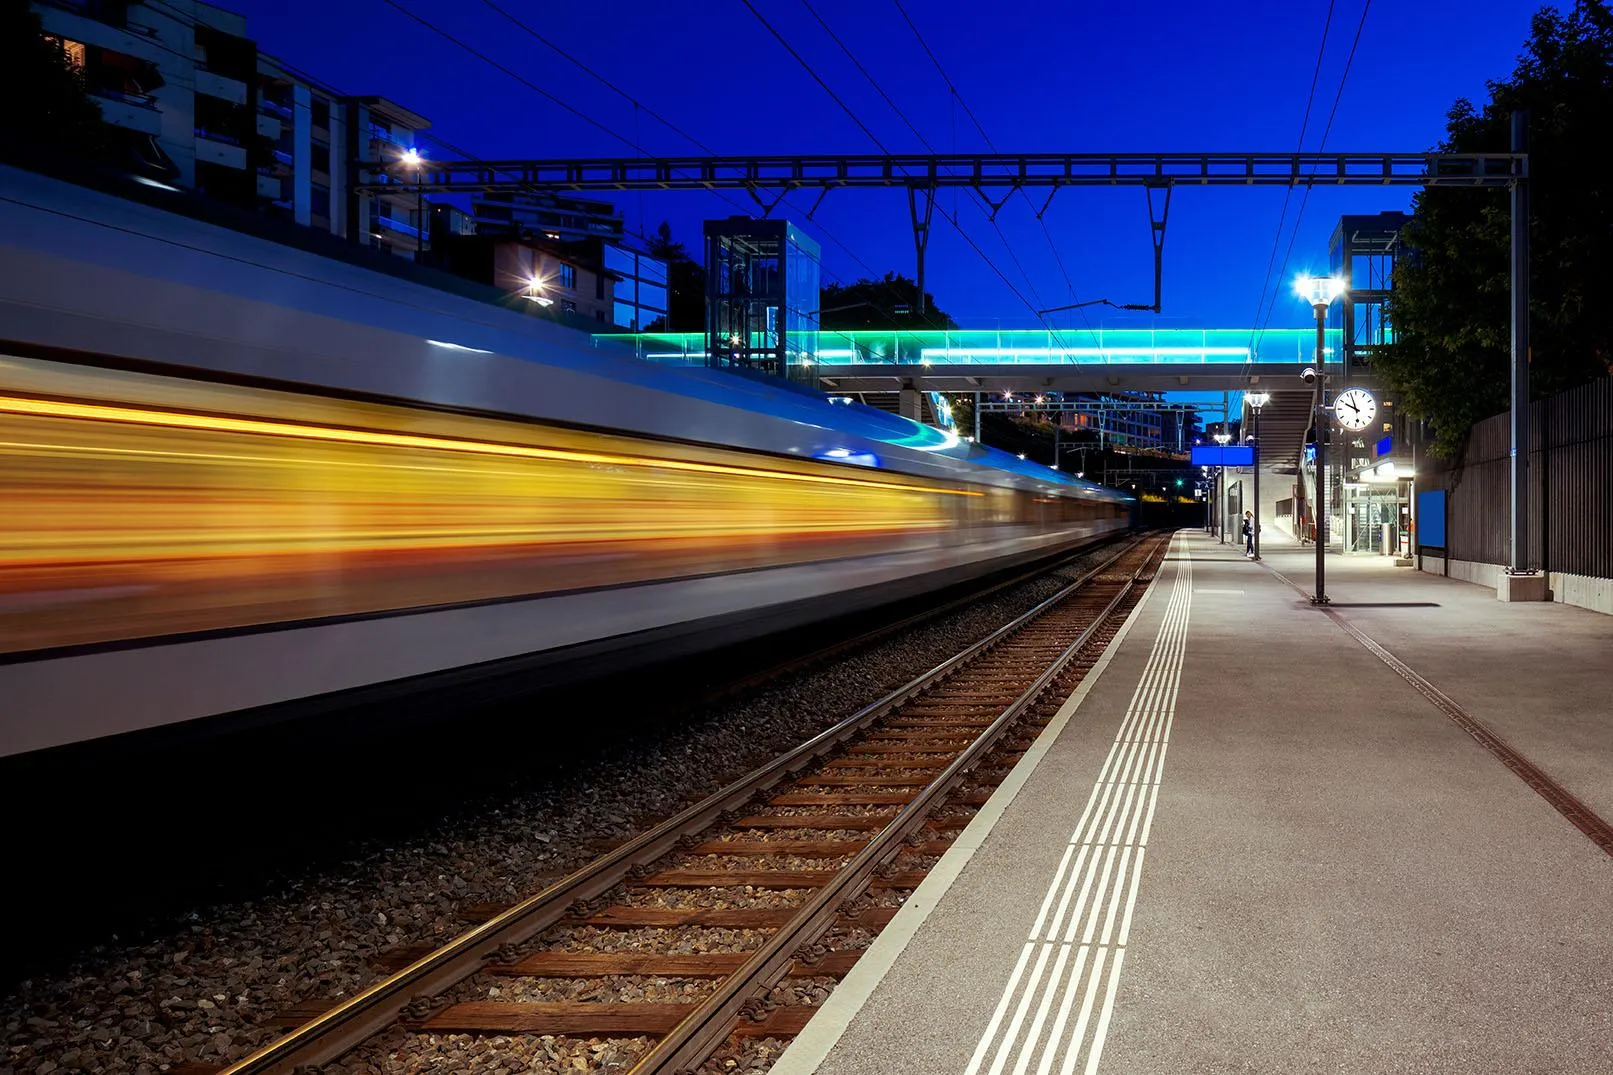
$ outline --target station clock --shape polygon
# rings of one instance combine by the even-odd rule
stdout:
[[[1334,400],[1334,411],[1339,424],[1346,429],[1357,431],[1365,429],[1373,423],[1377,413],[1377,404],[1373,396],[1365,389],[1353,388],[1344,391]]]

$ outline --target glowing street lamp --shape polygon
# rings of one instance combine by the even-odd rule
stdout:
[[[524,297],[543,307],[547,307],[553,305],[553,299],[544,294],[544,283],[541,277],[534,274],[528,281]]]
[[[1313,405],[1316,448],[1315,473],[1314,537],[1316,546],[1315,587],[1312,604],[1323,605],[1329,603],[1325,590],[1325,560],[1326,496],[1325,475],[1328,426],[1326,410],[1325,321],[1328,306],[1345,291],[1344,282],[1332,277],[1301,277],[1295,281],[1295,292],[1313,306],[1316,322],[1315,367],[1307,372],[1315,387]]]
[[[1270,394],[1266,392],[1246,392],[1244,396],[1245,403],[1253,410],[1253,434],[1249,439],[1253,445],[1253,483],[1254,517],[1252,537],[1253,560],[1261,560],[1260,553],[1261,506],[1260,493],[1260,435],[1259,430],[1261,409],[1270,402]]]
[[[399,161],[406,167],[413,169],[416,181],[417,193],[417,209],[416,213],[417,235],[417,247],[415,253],[415,261],[422,261],[426,230],[426,224],[423,208],[423,174],[424,154],[412,147],[405,150]]]
[[[1226,544],[1224,509],[1223,499],[1225,491],[1224,484],[1225,467],[1223,462],[1216,470],[1213,502],[1215,526],[1219,544]],[[1212,435],[1213,439],[1223,448],[1231,439],[1231,435],[1223,430]]]

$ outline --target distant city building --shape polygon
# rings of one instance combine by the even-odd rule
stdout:
[[[666,263],[649,255],[627,239],[623,214],[611,203],[595,199],[524,192],[492,192],[477,194],[471,203],[476,233],[564,243],[596,243],[603,267],[616,277],[615,306],[610,318],[615,326],[642,332],[650,326],[664,324],[668,309]]]
[[[499,288],[518,303],[530,302],[575,319],[584,319],[602,327],[612,324],[616,278],[601,262],[600,244],[551,242],[492,235],[448,235],[436,234],[430,262],[457,275]]]
[[[1062,393],[1055,396],[1065,401],[1091,402],[1090,409],[1060,411],[1060,421],[1064,428],[1073,431],[1087,430],[1098,434],[1103,443],[1119,446],[1158,449],[1180,452],[1187,450],[1187,432],[1192,420],[1192,414],[1165,408],[1163,394],[1143,392],[1115,393]],[[1161,409],[1153,410],[1146,407],[1147,403],[1160,403]],[[1105,403],[1126,405],[1106,408]]]
[[[97,100],[128,171],[145,181],[193,192],[393,252],[412,255],[421,244],[421,198],[405,188],[410,177],[404,158],[428,120],[379,97],[348,97],[259,51],[242,16],[196,0],[165,0],[161,3],[34,2],[46,35],[58,42]],[[399,193],[362,197],[351,189],[353,182],[384,175],[400,182]],[[387,161],[385,171],[356,176],[348,161]]]
[[[566,242],[595,238],[617,243],[623,239],[625,232],[623,215],[613,204],[604,201],[564,195],[521,192],[488,192],[474,196],[472,210],[478,233],[520,236]]]

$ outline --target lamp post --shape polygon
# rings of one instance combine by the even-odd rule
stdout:
[[[1262,408],[1271,400],[1268,392],[1251,392],[1245,394],[1245,402],[1253,410],[1253,434],[1251,438],[1254,450],[1253,461],[1253,494],[1254,504],[1253,545],[1253,559],[1260,560],[1261,501],[1260,496],[1260,415]]]
[[[1322,605],[1329,603],[1325,590],[1326,493],[1325,476],[1328,435],[1330,431],[1326,401],[1325,320],[1328,307],[1344,290],[1343,282],[1331,277],[1300,277],[1295,284],[1296,293],[1312,305],[1316,320],[1316,341],[1314,377],[1315,391],[1313,403],[1316,446],[1316,490],[1314,507],[1316,559],[1313,604]]]
[[[423,167],[424,155],[415,148],[409,148],[404,153],[400,161],[407,166],[413,168],[416,181],[417,203],[416,212],[417,244],[415,259],[417,263],[423,261],[426,226],[423,209]]]
[[[1225,482],[1225,467],[1224,462],[1217,468],[1216,484],[1215,507],[1216,528],[1218,536],[1218,544],[1226,544],[1224,508],[1223,499],[1226,495]],[[1224,449],[1231,439],[1231,435],[1224,430],[1213,435],[1213,439]]]

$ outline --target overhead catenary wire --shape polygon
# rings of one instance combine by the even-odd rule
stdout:
[[[1248,363],[1252,364],[1258,343],[1263,337],[1263,332],[1260,328],[1262,312],[1266,307],[1273,269],[1276,263],[1276,254],[1281,241],[1294,188],[1291,184],[1286,190],[1265,273],[1257,299],[1257,309],[1251,323]],[[1313,71],[1313,76],[1297,141],[1296,153],[1302,151],[1329,36],[1336,0],[1330,0],[1324,24],[1324,29]],[[1271,300],[1275,305],[1275,294]]]
[[[709,155],[716,156],[716,151],[698,138],[641,101],[607,77],[577,58],[568,51],[493,0],[481,0],[484,5],[545,46],[632,104],[636,110],[640,110]]]
[[[583,119],[594,127],[646,157],[654,156],[637,141],[625,136],[536,84],[529,79],[482,52],[431,21],[407,8],[396,0],[382,0],[382,2],[404,14],[417,23],[562,107],[566,111]],[[820,225],[823,234],[848,254],[871,275],[877,275],[874,269],[851,248]],[[752,207],[719,192],[713,191],[714,196],[732,207],[748,214]],[[842,279],[831,270],[824,270],[833,278]],[[691,136],[678,129],[683,136],[694,140]],[[704,144],[695,140],[697,144],[711,152]],[[468,159],[474,159],[460,151],[455,150]],[[506,18],[514,18],[505,13]]]
[[[811,76],[828,95],[869,138],[884,155],[891,156],[890,150],[845,101],[812,67],[806,60],[756,7],[750,0],[740,0],[747,8]],[[989,256],[967,233],[958,220],[943,210],[940,215],[955,228],[968,244],[1009,287],[1012,292],[1034,313],[1040,308],[1031,303]]]
[[[903,20],[907,25],[947,86],[955,105],[961,106],[966,114],[993,152],[997,152],[996,146],[981,122],[966,102],[918,27],[908,14],[899,0],[892,0]],[[1042,213],[1036,212],[1034,204],[1030,202],[1028,195],[1021,188],[1018,192],[1032,210],[1053,255],[1073,304],[1077,301],[1076,291]],[[1097,343],[1098,338],[1084,309],[1080,309],[1079,312],[1088,332]],[[990,214],[991,222],[1004,242],[1005,248],[1009,245],[995,219],[995,214]],[[1038,309],[1043,308],[1038,297]],[[1038,314],[1046,324],[1045,316]],[[1033,295],[1036,290],[1032,284]],[[1030,278],[1026,273],[1027,283]]]
[[[1328,119],[1317,146],[1318,152],[1324,148],[1332,127],[1364,28],[1372,0],[1365,0],[1355,35],[1340,78]],[[1308,183],[1303,195],[1278,277],[1278,288],[1287,270],[1312,189]],[[1262,341],[1276,307],[1276,292],[1259,330]]]

